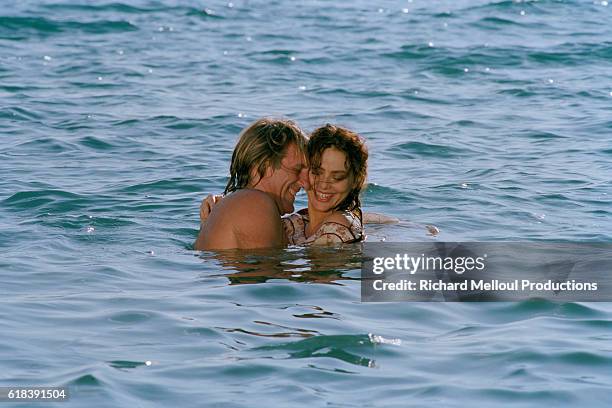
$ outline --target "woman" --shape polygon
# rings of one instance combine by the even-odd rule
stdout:
[[[366,179],[368,153],[363,140],[359,135],[345,128],[328,124],[317,129],[311,134],[307,148],[309,167],[309,178],[310,188],[307,192],[308,200],[308,208],[282,218],[289,245],[322,245],[358,242],[365,239],[359,195]]]

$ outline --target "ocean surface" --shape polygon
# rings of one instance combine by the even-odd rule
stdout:
[[[612,6],[606,1],[277,1],[132,1],[0,0],[0,386],[68,386],[70,401],[54,404],[0,403],[4,406],[113,407],[256,407],[408,407],[572,406],[605,407],[612,406],[612,305],[608,303],[556,303],[538,299],[513,303],[360,303],[360,247],[341,250],[292,248],[275,253],[224,256],[190,249],[198,232],[198,202],[208,193],[223,191],[232,149],[240,130],[260,116],[288,116],[309,131],[327,122],[348,126],[366,137],[370,151],[369,183],[362,200],[365,209],[401,218],[399,225],[368,227],[370,241],[612,241]],[[427,223],[441,229],[437,238],[427,235]],[[299,194],[297,208],[305,206],[305,194]]]

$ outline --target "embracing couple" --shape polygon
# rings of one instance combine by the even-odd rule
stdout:
[[[197,250],[214,250],[278,247],[286,245],[321,245],[358,242],[364,239],[363,223],[359,195],[366,178],[368,153],[363,140],[359,135],[345,128],[328,124],[317,129],[307,138],[301,129],[292,121],[263,118],[253,123],[242,132],[233,153],[230,168],[230,177],[222,199],[218,196],[210,196],[202,203],[200,232],[193,248]],[[308,207],[292,214],[296,194],[302,187],[307,191]]]

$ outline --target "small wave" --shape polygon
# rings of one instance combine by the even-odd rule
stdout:
[[[87,4],[69,4],[61,3],[59,4],[46,4],[40,5],[40,7],[49,10],[55,10],[64,12],[69,11],[96,12],[113,12],[137,14],[166,11],[173,9],[169,7],[148,8],[138,7],[121,3],[110,3],[101,5]]]
[[[295,50],[279,49],[271,49],[273,50],[262,51],[257,53],[249,54],[252,55],[262,55],[285,56],[289,56],[295,54],[296,52]]]
[[[330,347],[346,348],[355,347],[360,348],[373,346],[375,344],[383,344],[373,340],[371,333],[367,335],[320,335],[311,337],[298,341],[293,342],[262,346],[256,348],[253,350],[305,350],[314,351]]]
[[[438,65],[434,65],[429,67],[425,68],[426,71],[430,71],[444,76],[453,77],[459,77],[465,74],[464,68],[457,66]]]
[[[79,230],[90,228],[98,229],[117,228],[136,224],[135,222],[130,220],[116,217],[106,217],[82,215],[74,216],[67,214],[52,214],[46,213],[37,216],[30,222],[56,228]]]
[[[479,11],[502,11],[513,8],[517,6],[517,0],[503,0],[499,1],[488,2],[484,4],[476,6],[469,7],[462,10],[463,12],[476,10]]]
[[[612,43],[608,42],[600,43],[565,43],[554,47],[554,50],[539,50],[535,51],[531,50],[526,52],[525,56],[529,61],[544,65],[572,66],[583,65],[599,60],[604,61],[609,61],[612,57]]]
[[[564,303],[559,306],[559,310],[560,314],[566,317],[572,318],[585,317],[594,317],[603,315],[601,312],[594,308],[585,304],[571,302],[573,303]]]
[[[304,338],[309,338],[320,334],[316,331],[301,329],[291,328],[282,326],[272,325],[284,329],[283,331],[277,331],[270,333],[264,333],[260,331],[256,331],[239,328],[228,328],[220,327],[216,328],[224,331],[228,333],[241,333],[260,337],[279,338],[299,337]],[[254,323],[263,323],[257,321]],[[268,325],[272,324],[266,323]]]
[[[12,120],[16,120],[28,122],[35,122],[41,120],[41,115],[33,110],[27,109],[23,107],[16,106],[6,108],[0,111],[0,118]]]
[[[70,381],[69,381],[68,385],[85,386],[102,386],[103,384],[95,375],[91,374],[84,374]]]
[[[612,57],[612,43],[608,42],[596,43],[575,43],[567,42],[553,47],[538,49],[531,47],[499,48],[488,48],[479,56],[474,56],[474,63],[496,67],[503,66],[507,67],[516,66],[538,66],[565,67],[580,66],[593,63],[597,61],[608,62]]]
[[[85,122],[81,119],[65,119],[49,125],[51,127],[57,129],[61,129],[71,131],[76,131],[84,129],[94,129],[97,127],[93,123],[89,123]]]
[[[219,337],[219,333],[216,331],[208,327],[190,327],[186,329],[185,328],[185,333],[189,335],[201,336],[206,337],[215,337],[215,338]]]
[[[335,60],[333,58],[326,56],[319,56],[317,57],[302,57],[301,56],[300,61],[305,64],[316,66],[317,68],[322,66],[327,65],[334,63]]]
[[[79,143],[85,146],[95,150],[112,150],[115,146],[111,144],[93,136],[87,136],[81,139],[80,139]]]
[[[433,117],[428,114],[406,109],[398,109],[395,105],[389,104],[378,106],[365,116],[392,119],[399,120],[414,121],[426,119],[432,119]]]
[[[59,24],[45,18],[33,17],[22,17],[0,16],[0,36],[6,36],[5,32],[10,33],[21,30],[33,31],[41,33],[57,33],[62,31]]]
[[[135,184],[121,189],[120,191],[130,193],[135,192],[162,193],[166,194],[171,193],[183,193],[198,192],[202,191],[202,184],[199,180],[193,179],[173,178],[171,179],[165,179],[146,182]]]
[[[530,406],[548,404],[562,406],[572,400],[573,396],[571,392],[563,390],[520,390],[505,388],[482,388],[477,390],[477,394],[482,398],[487,398],[491,399],[491,406],[495,405],[506,404],[510,401],[513,401],[513,404],[520,404],[519,401],[528,402]],[[535,401],[540,401],[539,404]]]
[[[298,54],[298,50],[282,49],[270,49],[266,50],[251,52],[245,55],[250,59],[262,62],[278,64],[291,64],[297,61],[296,55]]]
[[[215,10],[207,8],[190,8],[185,10],[185,15],[190,16],[198,17],[202,19],[224,19],[225,17],[217,13]]]
[[[71,143],[65,142],[52,137],[44,137],[27,141],[10,148],[11,151],[24,151],[31,155],[34,153],[41,153],[45,154],[54,153],[54,154],[68,152],[76,149]]]
[[[126,128],[137,127],[144,127],[149,128],[158,126],[165,129],[180,130],[195,129],[208,130],[210,126],[214,126],[216,130],[220,129],[224,131],[228,130],[232,133],[238,134],[242,128],[233,123],[226,125],[221,125],[220,122],[226,121],[228,117],[198,118],[186,118],[170,115],[162,115],[143,118],[125,119],[115,121],[110,123],[114,127]]]
[[[484,123],[479,123],[472,120],[467,120],[463,119],[465,120],[459,120],[453,121],[448,124],[449,126],[468,127],[484,127]]]
[[[383,185],[375,183],[367,183],[366,187],[364,191],[364,194],[376,196],[384,195],[382,196],[394,195],[398,195],[400,196],[404,194],[401,190],[396,189]]]
[[[371,333],[368,336],[370,340],[373,344],[387,344],[392,345],[399,346],[402,344],[401,339],[391,339],[385,338],[379,335],[375,335]]]
[[[106,362],[110,367],[118,369],[118,370],[127,371],[127,369],[132,369],[137,368],[143,366],[148,366],[152,365],[152,361],[138,361],[118,360],[111,361]]]
[[[14,84],[10,85],[6,84],[0,84],[0,89],[9,93],[16,93],[26,91],[30,91],[39,90],[42,88],[38,86],[33,86],[32,84],[28,84],[22,83],[24,84]],[[0,112],[0,116],[4,114],[4,112]]]
[[[544,14],[549,13],[548,9],[539,5],[539,0],[504,0],[496,2],[490,2],[483,4],[464,8],[454,14],[464,14],[468,12],[473,12],[477,14],[504,13],[504,14],[513,13],[518,13],[519,11],[523,11],[527,8],[529,14],[535,14],[533,13]]]
[[[382,98],[392,96],[391,93],[378,90],[361,91],[353,89],[335,88],[320,88],[316,89],[313,89],[313,93],[319,95],[331,95],[343,97],[364,98]]]
[[[72,21],[67,20],[65,21],[48,19],[43,17],[18,17],[0,16],[0,38],[4,38],[11,39],[19,34],[32,33],[44,36],[66,32],[81,32],[95,34],[104,34],[122,32],[135,31],[139,29],[128,21],[102,20],[88,22]]]
[[[386,207],[391,203],[408,203],[413,201],[413,196],[401,190],[376,183],[368,183],[363,191],[363,195],[368,204],[373,206],[382,205]]]
[[[431,47],[427,45],[418,45],[410,44],[408,45],[404,45],[400,47],[400,51],[388,53],[381,54],[381,56],[388,57],[393,59],[406,60],[417,60],[429,58],[441,52],[440,48]]]
[[[529,132],[524,136],[530,139],[539,140],[544,140],[565,139],[569,137],[565,136],[556,133],[543,131],[532,131],[534,132]]]
[[[560,193],[549,193],[545,194],[536,195],[535,200],[539,202],[551,202],[549,201],[558,202],[574,202],[569,197],[564,194]]]
[[[519,302],[513,303],[507,306],[503,306],[498,312],[512,316],[519,320],[523,320],[530,317],[539,316],[543,314],[554,316],[563,316],[573,318],[579,318],[583,317],[590,318],[600,316],[601,312],[585,304],[568,302],[561,304],[547,300],[546,299],[531,299]]]
[[[572,323],[578,325],[580,325],[588,327],[592,329],[595,328],[599,328],[608,330],[612,330],[612,320],[600,319],[586,319],[584,320],[573,320]]]
[[[560,353],[553,356],[553,358],[564,363],[573,365],[588,366],[590,367],[595,366],[607,366],[609,367],[612,363],[612,358],[607,355],[600,354],[592,351],[576,351],[574,352],[570,352]]]
[[[56,213],[65,213],[84,208],[89,204],[89,200],[83,196],[66,191],[60,190],[40,190],[36,191],[22,191],[15,193],[2,202],[7,206],[18,211],[25,211],[44,207],[46,211],[50,211]]]
[[[293,342],[262,346],[252,349],[252,351],[260,352],[265,351],[285,351],[289,353],[286,358],[293,359],[316,358],[333,358],[350,364],[372,368],[376,366],[375,360],[359,354],[371,351],[376,345],[399,345],[401,342],[396,339],[384,339],[383,337],[370,334],[368,335],[320,335]],[[384,354],[392,354],[388,348],[381,352]]]
[[[521,26],[522,24],[515,21],[499,17],[484,17],[473,24],[476,26],[482,28],[497,28],[501,26]]]
[[[402,143],[394,146],[387,151],[395,156],[408,157],[416,156],[425,157],[431,157],[448,158],[457,157],[465,155],[468,151],[467,149],[453,147],[448,145],[412,141],[410,142]]]
[[[526,89],[518,88],[506,88],[508,89],[504,89],[497,91],[497,93],[502,95],[507,94],[505,95],[510,95],[522,98],[526,98],[531,97],[537,95],[537,93]]]
[[[265,57],[257,59],[261,62],[264,62],[279,65],[288,65],[294,63],[290,58],[282,56],[268,57],[263,56]]]
[[[105,20],[101,21],[97,21],[84,23],[78,22],[73,22],[63,23],[60,27],[65,31],[79,31],[94,34],[102,34],[124,32],[137,31],[138,27],[127,21],[114,21]]]
[[[507,306],[504,306],[498,311],[502,313],[516,316],[518,320],[522,319],[525,314],[539,314],[543,312],[550,312],[556,310],[557,306],[554,302],[543,299],[530,299],[524,301],[513,303]]]
[[[23,191],[15,193],[8,198],[4,200],[4,204],[11,204],[18,203],[29,200],[33,198],[38,198],[45,197],[51,199],[55,198],[66,199],[76,199],[81,197],[76,194],[61,190],[40,190],[38,191]]]
[[[108,318],[111,322],[126,324],[140,323],[148,321],[154,318],[154,313],[147,311],[122,311],[114,314]]]

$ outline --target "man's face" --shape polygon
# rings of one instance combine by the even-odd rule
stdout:
[[[303,187],[308,189],[308,170],[304,155],[293,143],[288,146],[285,154],[281,161],[281,165],[276,169],[270,167],[265,178],[261,180],[261,185],[267,192],[273,196],[282,214],[290,213],[294,211],[294,204],[296,193]]]

